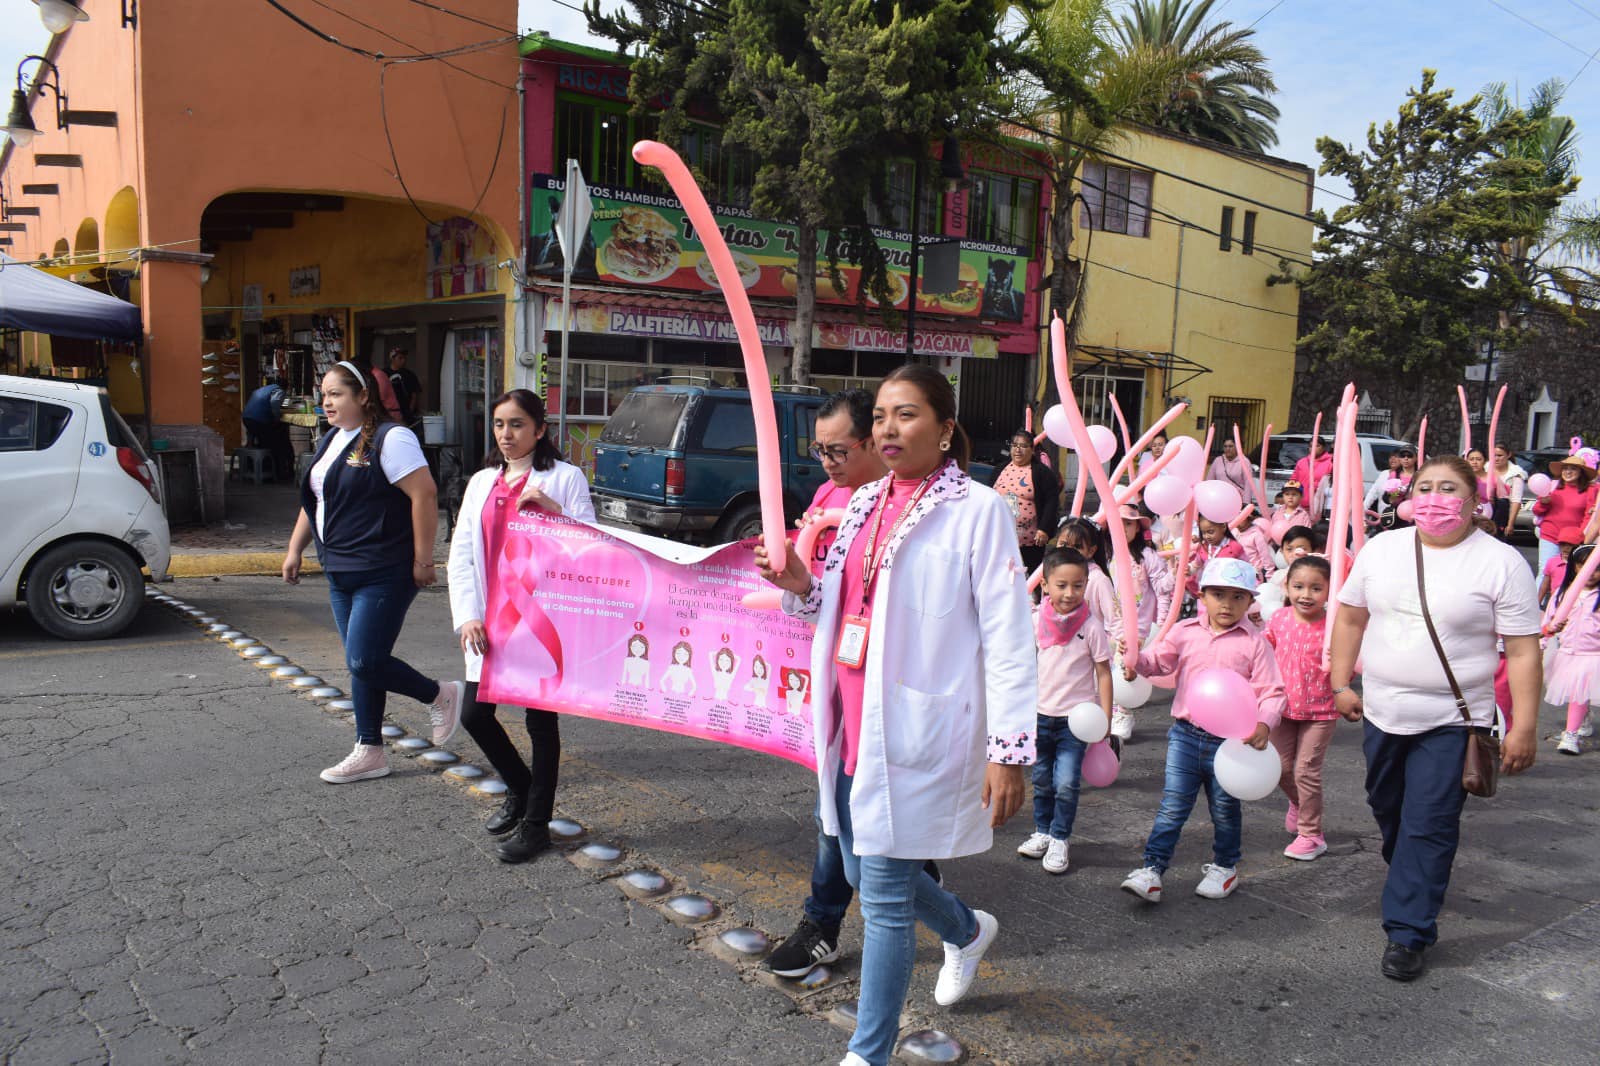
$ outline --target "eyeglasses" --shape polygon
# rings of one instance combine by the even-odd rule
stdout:
[[[814,442],[809,449],[810,457],[819,462],[831,462],[837,464],[844,463],[849,457],[852,450],[861,447],[865,442],[865,438],[846,445],[837,445],[825,447]]]

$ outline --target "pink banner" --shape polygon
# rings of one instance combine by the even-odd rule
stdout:
[[[754,749],[814,768],[809,667],[812,628],[778,611],[746,608],[740,602],[746,594],[768,588],[754,570],[754,539],[709,550],[599,527],[541,512],[522,512],[504,523],[502,536],[489,531],[486,621],[489,643],[480,686],[481,699],[646,727]]]

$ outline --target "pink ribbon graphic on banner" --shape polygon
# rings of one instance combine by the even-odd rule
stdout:
[[[498,587],[505,593],[494,609],[492,623],[494,632],[505,634],[504,653],[510,660],[518,663],[519,671],[538,682],[541,696],[551,694],[560,688],[564,661],[560,634],[537,600],[538,575],[532,547],[524,537],[507,537],[501,554],[498,569]]]

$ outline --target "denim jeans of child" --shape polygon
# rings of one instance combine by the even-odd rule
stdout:
[[[1145,849],[1144,864],[1164,874],[1170,864],[1182,830],[1202,789],[1206,794],[1214,829],[1213,860],[1216,865],[1229,868],[1237,867],[1242,847],[1241,807],[1238,800],[1225,792],[1214,774],[1214,756],[1223,739],[1182,720],[1176,720],[1169,731],[1163,799]]]
[[[1047,716],[1037,715],[1036,761],[1033,767],[1034,803],[1034,822],[1036,831],[1058,840],[1067,840],[1072,833],[1079,797],[1082,764],[1087,745],[1071,733],[1066,716]]]

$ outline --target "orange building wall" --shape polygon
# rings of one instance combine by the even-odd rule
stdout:
[[[58,238],[74,242],[81,221],[94,218],[102,231],[114,195],[129,185],[137,192],[142,243],[195,253],[202,210],[217,196],[239,190],[296,190],[403,200],[406,194],[465,215],[479,204],[476,217],[515,259],[518,228],[517,51],[514,39],[450,60],[460,71],[436,61],[390,65],[384,95],[403,189],[384,134],[378,63],[320,40],[265,4],[197,3],[140,5],[137,32],[120,27],[116,0],[84,0],[92,19],[57,37],[52,46],[72,107],[119,110],[119,128],[54,130],[53,99],[35,101],[33,115],[42,133],[28,148],[8,152],[5,183],[18,192],[23,183],[57,181],[62,196],[17,198],[42,210],[10,249],[17,259],[52,253]],[[199,269],[195,264],[146,261],[139,280],[148,338],[146,365],[156,423],[200,422],[201,299]],[[305,16],[346,43],[391,55],[442,50],[498,37],[490,28],[401,0],[366,0],[360,16],[408,44],[383,38],[323,8],[308,7]],[[455,10],[507,28],[515,27],[516,0],[455,0]],[[33,167],[36,152],[81,152],[85,165],[81,172]]]

